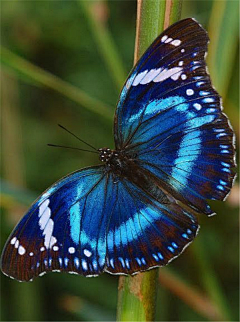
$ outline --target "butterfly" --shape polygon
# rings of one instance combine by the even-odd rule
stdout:
[[[174,24],[160,34],[143,55],[130,74],[121,92],[114,119],[114,131],[115,149],[103,148],[98,150],[101,165],[81,169],[64,177],[47,189],[32,205],[26,214],[12,232],[4,248],[1,260],[1,268],[4,274],[21,281],[27,281],[51,271],[69,272],[86,276],[96,276],[104,272],[115,274],[132,274],[165,265],[181,254],[186,247],[192,242],[199,229],[197,214],[214,215],[207,200],[224,200],[232,186],[235,175],[234,144],[234,134],[227,117],[222,111],[220,96],[212,86],[206,68],[205,57],[209,40],[206,32],[194,19],[188,18]]]

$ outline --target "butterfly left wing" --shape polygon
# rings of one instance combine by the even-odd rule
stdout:
[[[106,228],[108,218],[103,212],[106,206],[106,195],[104,194],[107,184],[104,165],[81,170],[71,174],[60,180],[44,192],[40,197],[32,206],[13,231],[8,240],[3,251],[1,259],[1,269],[7,275],[21,281],[26,281],[50,271],[63,271],[87,275],[97,275],[102,272],[105,265],[106,248],[105,243]],[[89,263],[89,257],[91,257],[91,263]]]
[[[126,82],[121,94],[115,117],[115,143],[117,148],[124,151],[135,158],[142,167],[158,178],[159,185],[179,200],[196,211],[209,215],[214,214],[205,199],[214,199],[223,200],[229,192],[234,178],[234,157],[233,132],[226,117],[222,112],[220,97],[211,84],[210,78],[206,70],[205,56],[207,51],[208,37],[206,31],[194,20],[189,18],[173,24],[159,36],[148,49],[137,64]]]
[[[173,198],[169,199],[161,190],[157,191],[161,201],[151,197],[148,193],[122,177],[117,177],[103,166],[83,169],[64,178],[51,187],[36,201],[11,234],[4,248],[1,260],[1,269],[7,275],[20,281],[27,281],[51,271],[69,272],[86,276],[96,276],[105,271],[115,274],[131,274],[157,266],[166,265],[169,261],[178,256],[197,234],[198,226],[196,218],[178,205]]]

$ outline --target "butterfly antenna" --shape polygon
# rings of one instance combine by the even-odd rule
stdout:
[[[90,147],[96,151],[97,151],[97,149],[88,143],[81,139],[73,133],[67,129],[63,126],[59,124],[58,125],[58,126],[73,136],[83,143]]]
[[[98,152],[96,151],[94,151],[83,149],[72,147],[65,146],[52,144],[46,144],[51,147],[64,148],[78,150],[86,152],[94,153],[98,154]]]

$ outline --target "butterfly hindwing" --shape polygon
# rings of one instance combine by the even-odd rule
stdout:
[[[116,146],[127,151],[131,155],[135,155],[140,165],[155,175],[159,180],[159,184],[174,196],[196,211],[210,215],[212,211],[205,199],[216,199],[223,200],[230,190],[234,176],[233,167],[235,166],[234,159],[233,132],[226,117],[222,112],[220,96],[212,86],[209,76],[206,71],[205,57],[207,49],[208,37],[206,32],[194,19],[185,19],[171,26],[160,35],[149,48],[136,66],[125,85],[116,111],[115,122],[115,136]]]
[[[33,205],[14,230],[6,244],[3,254],[1,264],[3,272],[7,275],[21,281],[27,281],[51,271],[69,272],[89,276],[95,276],[107,271],[113,274],[131,274],[157,266],[164,265],[179,254],[192,240],[196,234],[198,225],[195,217],[183,210],[173,199],[170,203],[166,197],[166,205],[157,201],[135,185],[126,179],[119,180],[104,167],[96,167],[81,170],[66,177],[48,189]]]
[[[113,193],[117,200],[114,213],[109,224],[109,228],[107,236],[107,271],[113,274],[131,274],[158,266],[163,266],[179,255],[188,244],[192,241],[196,234],[198,229],[198,225],[195,216],[185,211],[172,199],[171,202],[166,197],[165,204],[158,201],[132,183],[128,180],[123,179],[114,185]]]

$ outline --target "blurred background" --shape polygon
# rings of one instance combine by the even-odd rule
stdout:
[[[48,147],[47,143],[81,147],[76,140],[56,125],[60,123],[91,144],[97,147],[107,146],[113,148],[113,116],[121,87],[133,64],[136,11],[136,1],[28,1],[1,1],[1,42],[2,48],[1,63],[1,124],[2,128],[1,157],[1,250],[12,229],[38,195],[59,178],[73,171],[99,162],[94,154]],[[218,215],[211,218],[200,217],[201,231],[189,249],[168,267],[159,270],[159,280],[156,319],[160,321],[205,321],[210,320],[239,321],[238,311],[239,295],[239,242],[238,196],[239,188],[238,179],[226,203],[215,202],[211,205]],[[49,274],[30,283],[19,283],[1,275],[1,321],[24,321],[115,320],[118,278],[105,274],[97,278],[88,278],[65,274]],[[238,1],[183,1],[182,18],[194,17],[208,30],[211,39],[208,58],[209,69],[215,86],[222,96],[224,108],[239,138],[238,115],[239,64]]]

